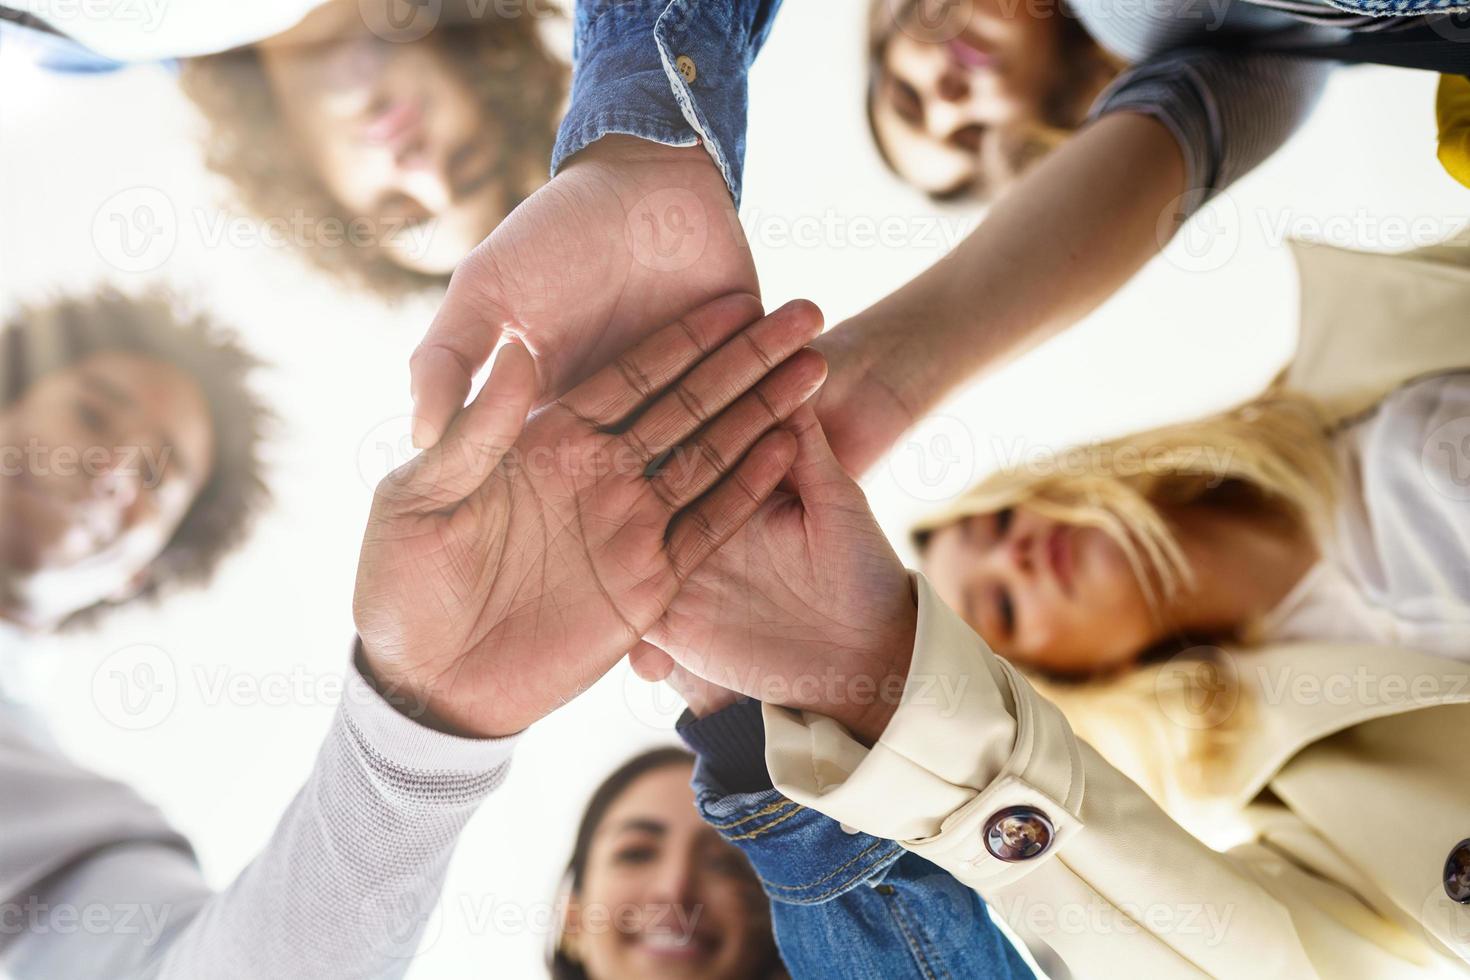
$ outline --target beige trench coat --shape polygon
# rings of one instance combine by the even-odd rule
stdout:
[[[863,831],[895,839],[977,889],[1003,918],[1052,945],[1078,977],[1226,977],[1342,980],[1466,975],[1470,969],[1470,905],[1452,901],[1445,882],[1447,860],[1470,850],[1470,665],[1402,649],[1334,644],[1276,646],[1156,665],[1063,710],[1002,660],[915,574],[919,621],[906,698],[879,742],[867,750],[830,718],[766,706],[767,761],[778,788],[791,798]],[[1300,350],[1282,379],[1343,417],[1364,409],[1413,376],[1470,365],[1470,251],[1455,247],[1396,257],[1299,246],[1304,298]],[[1206,842],[1185,827],[1235,833],[1235,840]]]

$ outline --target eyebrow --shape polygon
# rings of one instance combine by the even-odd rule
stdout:
[[[647,818],[629,818],[613,829],[615,833],[634,831],[651,834],[657,836],[664,836],[667,832],[667,827],[661,822]]]
[[[135,408],[137,404],[136,400],[128,390],[99,374],[88,374],[84,376],[90,386],[116,407],[123,408]],[[159,443],[166,449],[162,462],[165,473],[171,467],[180,473],[192,473],[192,468],[187,456],[178,450],[178,440],[174,439],[166,429],[160,428],[157,433]]]
[[[86,379],[91,387],[100,393],[108,400],[120,407],[132,407],[136,405],[136,401],[126,389],[116,384],[99,374],[87,374]]]

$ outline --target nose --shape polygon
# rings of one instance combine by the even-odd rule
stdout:
[[[127,511],[141,498],[143,475],[134,467],[129,465],[125,454],[115,451],[110,453],[106,462],[95,474],[91,482],[91,492],[94,500],[112,505],[119,511]]]
[[[1021,576],[1029,578],[1035,572],[1036,554],[1036,534],[1032,530],[1012,535],[1007,550],[1011,565]]]
[[[649,904],[665,904],[673,906],[692,904],[696,888],[694,859],[692,855],[684,854],[669,854],[660,864],[649,895]]]
[[[970,85],[965,73],[953,67],[949,67],[939,76],[936,88],[937,94],[941,100],[948,102],[959,102],[968,98],[970,94]]]

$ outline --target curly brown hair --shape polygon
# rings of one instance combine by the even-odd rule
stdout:
[[[346,228],[355,216],[341,214],[342,208],[305,159],[303,151],[285,123],[255,46],[184,60],[179,84],[206,120],[205,161],[209,168],[229,181],[241,207],[261,221],[297,216]],[[508,134],[502,173],[520,175],[544,174],[548,166],[570,69],[546,48],[537,23],[553,15],[554,7],[499,17],[488,4],[483,15],[441,26],[416,43],[436,45],[474,93],[486,117]],[[300,251],[320,270],[389,299],[447,285],[449,278],[400,266],[378,245],[335,247],[304,245]],[[521,200],[512,196],[511,208]]]
[[[255,517],[270,501],[263,475],[262,446],[274,417],[248,384],[248,376],[263,364],[228,332],[201,314],[183,312],[171,296],[159,290],[131,297],[110,288],[92,294],[65,296],[17,310],[0,328],[0,411],[17,402],[37,379],[101,353],[120,352],[166,362],[197,381],[208,402],[216,449],[213,467],[198,495],[168,543],[150,565],[148,579],[136,598],[153,599],[176,587],[207,584],[224,557],[245,540]],[[64,626],[88,624],[113,603],[102,603],[72,615]]]

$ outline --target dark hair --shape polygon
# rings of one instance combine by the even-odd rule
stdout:
[[[640,753],[624,763],[606,778],[593,793],[583,813],[565,875],[571,895],[579,894],[584,883],[592,842],[607,813],[628,788],[646,774],[671,766],[693,766],[696,758],[689,752],[679,747],[662,747]],[[590,980],[583,966],[566,955],[559,942],[550,955],[549,967],[552,980]],[[772,940],[768,956],[759,975],[773,977],[784,976],[779,955]]]
[[[968,198],[989,201],[1074,132],[1085,121],[1094,79],[1116,76],[1118,68],[1062,0],[1055,0],[1060,57],[1058,75],[1043,102],[1040,119],[1001,128],[995,135],[1003,148],[1003,172],[981,174],[952,188],[929,192],[929,198],[939,202]],[[898,178],[906,181],[879,135],[875,122],[875,108],[887,45],[897,31],[922,7],[926,0],[870,0],[867,49],[869,74],[866,96],[866,119],[875,146],[885,167]]]
[[[607,812],[632,784],[648,773],[671,766],[693,766],[695,756],[679,747],[662,747],[643,752],[628,760],[603,780],[592,795],[583,813],[566,873],[571,894],[577,895],[583,886],[592,842]],[[550,970],[553,980],[589,980],[584,969],[564,953],[558,944],[551,954]]]
[[[171,587],[207,583],[224,556],[243,541],[254,518],[270,499],[262,477],[261,447],[272,415],[247,385],[248,375],[262,363],[226,332],[202,315],[181,313],[168,295],[157,291],[131,297],[105,288],[88,296],[67,296],[17,310],[0,329],[0,411],[17,402],[37,379],[102,353],[127,353],[167,363],[196,380],[208,402],[216,449],[212,471],[171,539],[150,565],[148,578],[137,598],[155,598]],[[69,617],[67,627],[88,622],[112,603],[102,603]]]
[[[180,85],[207,121],[206,165],[230,182],[242,208],[264,220],[302,215],[309,221],[329,221],[347,228],[351,220],[307,161],[285,122],[254,45],[183,61]],[[494,120],[503,130],[501,174],[525,183],[513,189],[508,204],[513,209],[529,190],[545,178],[568,79],[568,67],[545,48],[536,23],[553,11],[533,0],[514,16],[498,16],[492,4],[481,18],[455,18],[415,43],[435,45],[476,95],[485,118]],[[312,244],[299,249],[317,268],[390,299],[448,284],[449,276],[426,273],[400,266],[381,247]]]

